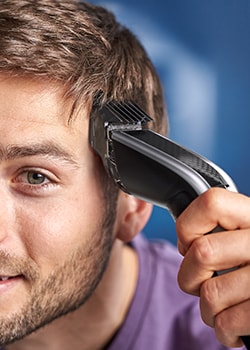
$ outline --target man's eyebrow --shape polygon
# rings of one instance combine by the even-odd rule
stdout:
[[[61,146],[50,141],[49,142],[35,143],[23,145],[15,145],[15,144],[4,147],[0,143],[0,160],[12,160],[27,157],[41,155],[60,159],[70,163],[77,166],[77,162],[74,158],[73,155]]]

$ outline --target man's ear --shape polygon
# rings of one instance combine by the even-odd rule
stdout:
[[[117,216],[115,226],[115,237],[125,242],[131,241],[137,233],[141,231],[148,221],[152,211],[152,204],[148,203],[133,196],[120,191],[118,198],[117,209]]]

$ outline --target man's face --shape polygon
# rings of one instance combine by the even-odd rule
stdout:
[[[69,106],[62,102],[62,92],[58,86],[46,82],[36,82],[22,78],[9,79],[0,75],[0,277],[0,343],[5,343],[22,337],[27,333],[78,306],[85,301],[97,284],[107,261],[112,241],[112,224],[114,220],[110,218],[111,213],[106,212],[104,199],[97,172],[97,160],[89,148],[88,141],[88,115],[79,115],[68,123]],[[108,226],[104,223],[108,215],[111,222]]]

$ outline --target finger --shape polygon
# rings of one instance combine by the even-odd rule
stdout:
[[[240,228],[245,228],[250,227],[250,217],[249,213],[250,209],[250,198],[238,193],[233,193],[233,192],[218,188],[211,188],[193,201],[179,217],[176,222],[176,229],[179,241],[179,246],[183,255],[193,241],[193,240],[207,233],[212,231],[215,227],[220,226],[227,230],[234,230]]]
[[[237,271],[233,271],[227,274],[210,279],[204,282],[201,287],[200,292],[200,305],[201,315],[204,322],[209,326],[213,327],[215,323],[215,319],[216,315],[220,314],[225,310],[233,306],[241,303],[250,299],[250,281],[249,277],[250,273],[250,266],[248,265],[238,269]]]
[[[215,329],[216,335],[219,341],[223,344],[228,347],[238,347],[243,345],[243,344],[240,338],[241,336],[250,334],[249,314],[250,312],[250,299],[242,303],[225,310],[216,316],[215,321]]]
[[[250,242],[250,230],[240,230],[238,231],[226,231],[214,234],[202,236],[194,241],[187,252],[182,262],[178,275],[178,281],[181,289],[190,294],[199,295],[201,286],[205,281],[213,276],[215,271],[226,270],[236,266],[249,264],[250,260],[249,248]]]

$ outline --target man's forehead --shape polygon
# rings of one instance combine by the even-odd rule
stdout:
[[[21,117],[28,120],[32,118],[32,122],[38,120],[38,116],[42,116],[41,121],[50,119],[56,122],[61,120],[67,125],[73,124],[78,118],[83,119],[89,119],[90,107],[90,103],[87,103],[87,99],[79,99],[79,103],[76,103],[75,97],[67,95],[65,86],[60,82],[46,78],[43,79],[34,77],[20,76],[13,76],[13,75],[0,72],[0,118],[5,113],[18,121]]]

